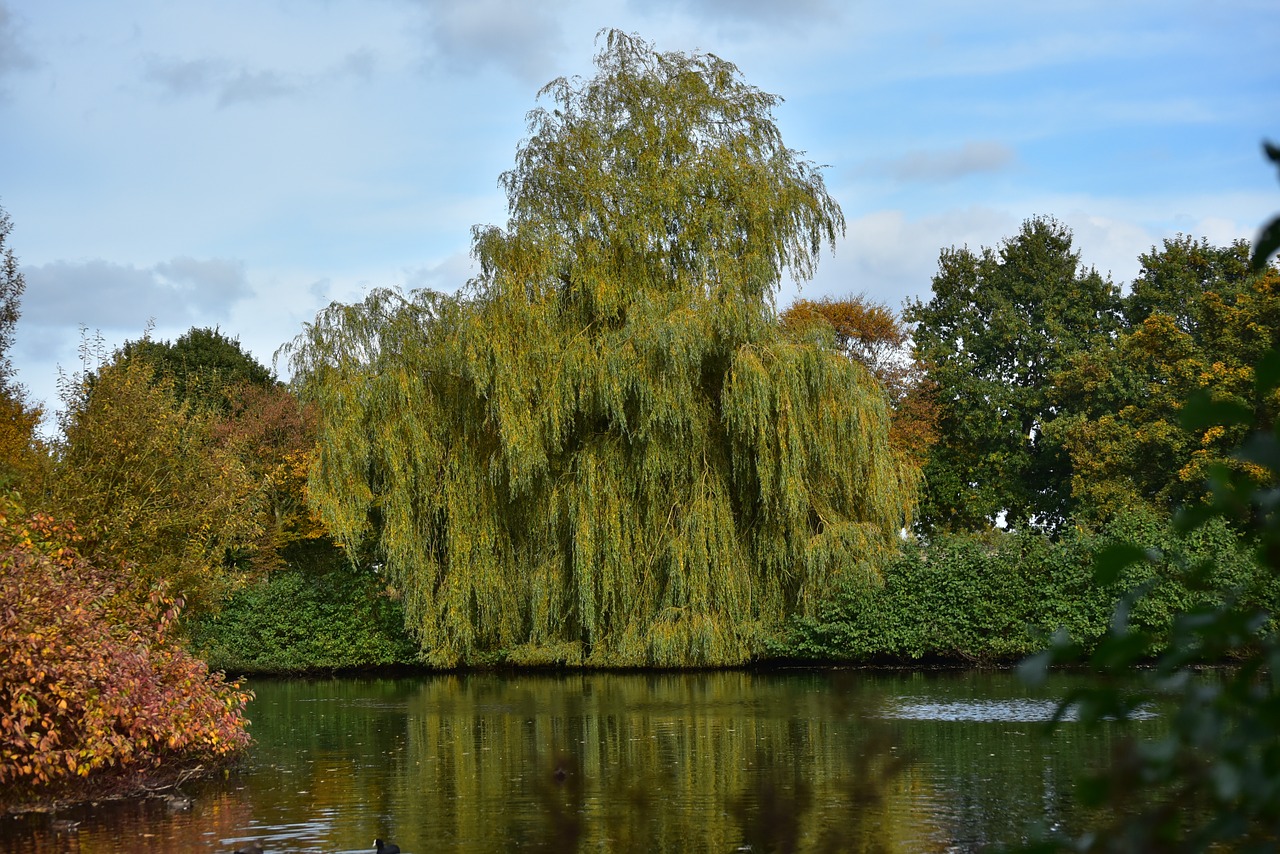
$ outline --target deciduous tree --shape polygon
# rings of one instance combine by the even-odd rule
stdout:
[[[939,440],[926,467],[921,516],[925,528],[982,529],[1003,516],[1012,527],[1032,523],[1053,529],[1071,513],[1071,476],[1068,455],[1046,427],[1070,404],[1051,397],[1051,379],[1076,353],[1109,346],[1119,323],[1119,290],[1094,270],[1082,268],[1069,229],[1052,219],[1034,218],[996,250],[947,249],[942,252],[929,301],[910,301],[903,317],[914,325],[915,352],[939,387]]]
[[[1199,431],[1185,428],[1182,415],[1184,401],[1201,389],[1242,408],[1251,423],[1269,427],[1280,413],[1280,396],[1258,399],[1254,394],[1255,367],[1270,348],[1280,345],[1280,273],[1273,267],[1254,272],[1248,268],[1249,246],[1243,242],[1217,248],[1202,240],[1178,236],[1141,257],[1143,268],[1123,306],[1127,322],[1113,346],[1076,354],[1054,378],[1054,396],[1069,403],[1074,411],[1057,421],[1050,429],[1071,455],[1072,488],[1081,518],[1101,521],[1144,504],[1165,510],[1201,499],[1208,470],[1215,465],[1230,464],[1230,452],[1241,441],[1243,427],[1216,425]]]
[[[817,168],[783,144],[771,113],[777,98],[744,83],[734,65],[709,54],[659,53],[637,37],[610,32],[591,80],[555,80],[541,92],[551,103],[530,113],[530,135],[502,180],[511,209],[507,227],[476,227],[473,246],[482,273],[459,298],[376,291],[360,305],[330,307],[292,346],[295,374],[320,412],[320,449],[309,492],[327,524],[351,545],[370,532],[429,660],[446,665],[504,651],[510,660],[672,665],[741,663],[788,612],[809,610],[835,577],[874,577],[877,555],[892,546],[914,498],[913,473],[889,443],[886,399],[869,375],[833,349],[795,341],[777,326],[772,300],[782,274],[810,276],[822,247],[843,229],[843,219]]]
[[[15,253],[6,244],[13,227],[7,212],[0,208],[0,489],[39,490],[48,466],[48,451],[36,430],[43,415],[43,407],[28,402],[25,389],[16,382],[9,355],[17,322],[20,316],[20,302],[25,289],[25,280],[20,271]]]
[[[153,362],[157,377],[167,377],[176,398],[194,409],[207,409],[224,413],[230,410],[242,386],[266,388],[276,385],[277,381],[269,370],[244,350],[237,339],[224,335],[220,329],[192,328],[173,342],[153,340],[149,335],[135,341],[127,342],[121,350],[124,356],[140,356]]]
[[[305,481],[315,444],[315,417],[274,375],[235,340],[217,329],[193,328],[174,341],[153,341],[149,335],[123,345],[120,358],[145,360],[153,366],[155,381],[170,392],[176,404],[207,423],[214,442],[209,451],[233,455],[242,467],[251,490],[243,499],[244,512],[255,514],[259,538],[230,556],[234,562],[262,569],[278,568],[285,560],[285,552],[291,545],[308,542],[317,547],[328,540],[327,532],[306,503]],[[89,378],[90,394],[96,378]]]
[[[240,462],[254,487],[252,503],[259,515],[260,536],[249,555],[252,565],[266,569],[277,568],[284,563],[291,547],[306,544],[318,548],[333,548],[327,529],[307,503],[306,481],[314,455],[316,436],[315,408],[303,405],[282,383],[264,384],[244,383],[227,393],[230,408],[226,415],[214,418],[211,424],[212,435],[218,447],[233,454]]]
[[[923,466],[937,437],[936,423],[938,416],[936,385],[912,354],[910,329],[888,306],[859,295],[839,300],[827,297],[817,300],[798,299],[779,316],[783,327],[796,334],[804,334],[816,328],[829,330],[837,349],[868,369],[883,387],[892,408],[892,438],[896,447],[918,466]]]
[[[226,567],[227,554],[257,539],[257,519],[251,499],[255,492],[238,457],[215,444],[208,413],[194,412],[177,400],[166,377],[157,378],[150,360],[118,354],[97,370],[91,391],[73,384],[63,425],[64,431],[50,487],[52,503],[61,517],[75,519],[89,555],[129,563],[146,582],[167,581],[196,613],[213,606],[232,582]]]

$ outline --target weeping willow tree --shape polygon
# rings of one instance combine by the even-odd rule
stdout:
[[[592,79],[557,79],[543,89],[513,169],[500,177],[509,199],[508,226],[472,230],[480,274],[455,296],[376,290],[358,305],[330,305],[289,347],[296,379],[322,415],[320,446],[310,482],[310,498],[327,523],[350,547],[370,543],[403,597],[409,622],[429,661],[445,666],[502,654],[508,661],[602,665],[715,665],[743,662],[790,613],[806,613],[838,579],[875,579],[878,559],[892,544],[912,506],[917,474],[890,446],[886,397],[867,372],[822,340],[791,337],[776,322],[774,296],[783,274],[809,278],[823,248],[844,230],[844,220],[817,167],[783,144],[771,112],[778,99],[744,83],[734,65],[709,54],[660,53],[635,36],[609,32]]]

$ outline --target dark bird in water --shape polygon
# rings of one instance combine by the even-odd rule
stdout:
[[[165,805],[170,811],[183,812],[190,810],[193,804],[193,800],[188,796],[179,792],[177,792],[164,796]]]
[[[264,850],[260,844],[256,842],[253,842],[243,848],[239,848],[235,850],[234,854],[263,854]]]
[[[401,854],[401,850],[399,846],[393,843],[384,843],[383,839],[377,838],[374,843],[377,854]]]

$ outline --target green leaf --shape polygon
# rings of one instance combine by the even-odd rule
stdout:
[[[1247,407],[1234,401],[1215,400],[1207,390],[1194,392],[1188,399],[1180,412],[1182,425],[1189,430],[1202,430],[1217,426],[1253,425],[1254,417],[1253,411]]]
[[[1274,145],[1268,141],[1262,142],[1265,156],[1280,167],[1280,146]]]
[[[1280,249],[1280,217],[1277,217],[1263,227],[1255,244],[1250,264],[1251,268],[1255,271],[1260,271],[1265,267],[1271,255]],[[1268,141],[1263,141],[1264,155],[1280,168],[1280,146],[1274,145]]]
[[[1260,271],[1266,267],[1271,255],[1280,249],[1280,216],[1265,225],[1260,232],[1255,244],[1250,263],[1251,270]]]
[[[1159,556],[1154,552],[1140,547],[1131,543],[1120,542],[1107,545],[1094,555],[1093,576],[1096,583],[1103,586],[1110,585],[1116,581],[1124,569],[1133,564],[1157,560]]]
[[[1265,397],[1274,389],[1280,386],[1280,349],[1269,349],[1261,358],[1255,368],[1255,379],[1256,391],[1259,397]]]
[[[1261,466],[1273,473],[1280,473],[1280,442],[1275,433],[1255,433],[1246,440],[1238,454],[1238,458]]]

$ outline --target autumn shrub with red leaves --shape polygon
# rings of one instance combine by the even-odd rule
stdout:
[[[74,548],[75,530],[43,514],[27,515],[10,500],[0,499],[0,807],[46,795],[63,795],[77,785],[145,780],[169,767],[222,763],[249,743],[244,707],[252,695],[185,651],[171,634],[181,604],[156,587],[148,596],[129,589],[129,567],[94,565]]]

